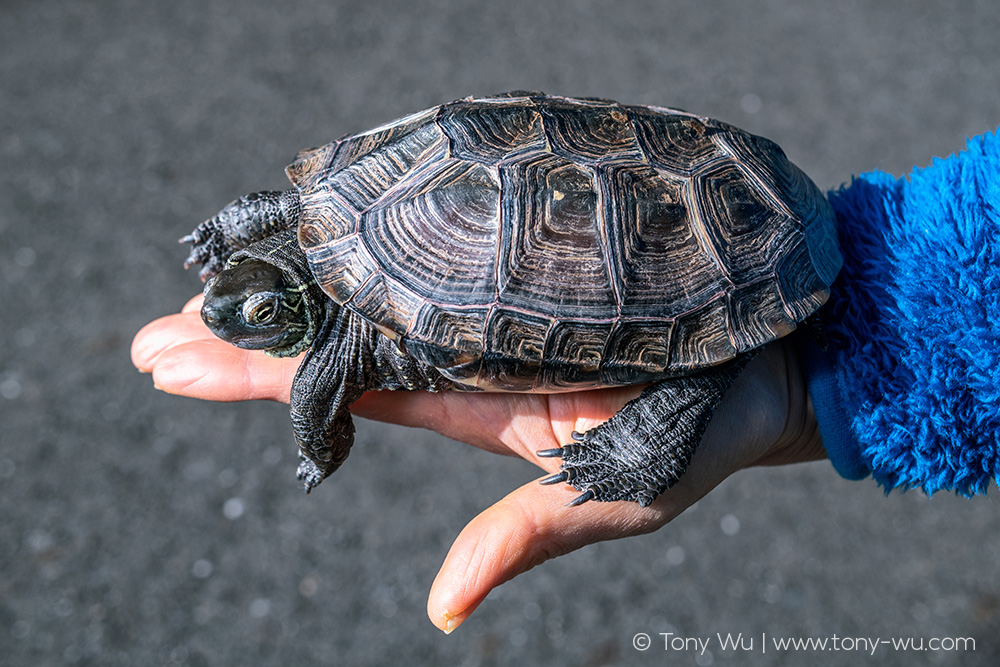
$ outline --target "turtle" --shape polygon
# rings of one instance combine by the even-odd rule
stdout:
[[[278,356],[305,354],[292,385],[290,413],[301,460],[296,474],[308,493],[343,463],[355,438],[349,405],[369,389],[561,392],[647,383],[643,391],[606,422],[539,456],[561,458],[560,469],[541,483],[570,483],[580,494],[572,503],[631,500],[645,507],[682,477],[720,400],[751,357],[766,344],[789,334],[823,305],[841,265],[833,210],[818,187],[772,142],[726,123],[676,109],[517,91],[443,104],[297,154],[286,170],[292,189],[243,195],[180,241],[194,245],[184,267],[200,264],[205,296],[201,317],[216,335],[236,345]]]

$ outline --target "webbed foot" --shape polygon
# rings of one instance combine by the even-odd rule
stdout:
[[[190,254],[184,262],[185,269],[198,264],[203,264],[198,276],[205,281],[223,270],[227,259],[234,251],[227,239],[226,233],[218,223],[218,217],[206,221],[194,229],[191,234],[179,239],[179,243],[193,244]]]
[[[576,506],[592,500],[605,501],[628,500],[647,506],[666,488],[673,485],[682,475],[693,452],[693,448],[663,446],[655,455],[644,446],[651,438],[636,440],[628,429],[633,425],[625,412],[625,418],[612,420],[583,434],[573,432],[574,442],[560,448],[537,451],[539,457],[556,457],[564,460],[559,472],[539,481],[546,485],[567,482],[582,493],[567,505]],[[647,460],[658,458],[656,470],[640,461]]]
[[[325,475],[316,464],[301,453],[299,455],[300,461],[296,475],[298,480],[304,483],[304,490],[307,495],[324,480]]]
[[[689,376],[663,380],[646,388],[640,396],[627,404],[607,422],[584,433],[572,433],[573,442],[559,448],[537,451],[539,457],[558,457],[563,461],[559,472],[541,480],[542,484],[568,483],[583,493],[568,504],[573,507],[592,500],[605,501],[627,500],[647,507],[664,491],[675,484],[685,472],[695,450],[700,443],[716,407],[736,377],[754,354],[750,353],[724,365],[708,369]]]
[[[298,222],[300,210],[299,195],[295,189],[283,192],[266,191],[246,195],[230,203],[216,215],[202,223],[179,241],[194,245],[184,265],[186,269],[197,264],[203,264],[199,274],[203,281],[222,271],[229,256],[255,242],[273,235],[283,230],[293,228]]]

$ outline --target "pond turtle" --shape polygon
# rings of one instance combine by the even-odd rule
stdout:
[[[823,304],[841,264],[832,209],[819,189],[770,141],[721,122],[668,108],[623,105],[607,100],[516,92],[448,103],[299,154],[286,171],[293,189],[242,196],[181,240],[194,246],[185,266],[201,263],[206,286],[202,319],[221,339],[276,355],[305,354],[291,390],[291,417],[302,460],[297,474],[309,491],[343,463],[355,436],[348,406],[369,389],[404,389],[560,392],[618,385],[652,383],[607,422],[542,455],[562,457],[561,471],[543,482],[568,482],[582,493],[574,502],[628,500],[647,505],[682,475],[718,402],[750,357],[764,344],[788,334]]]

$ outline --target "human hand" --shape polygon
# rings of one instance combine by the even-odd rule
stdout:
[[[651,532],[668,523],[736,471],[756,465],[777,465],[825,458],[794,347],[788,340],[769,345],[748,364],[724,397],[683,478],[646,508],[627,502],[590,502],[571,508],[565,504],[579,494],[567,485],[543,486],[534,481],[522,486],[475,518],[458,536],[431,588],[427,610],[433,624],[449,633],[468,617],[492,589],[539,564],[592,543]],[[539,458],[535,452],[569,443],[573,431],[584,432],[608,419],[641,391],[641,387],[623,387],[561,394],[516,394],[449,392],[368,392],[350,408],[354,415],[393,423],[426,428],[495,453],[520,456],[550,473],[557,471],[559,459]],[[201,297],[194,298],[179,313],[153,321],[136,335],[132,348],[132,361],[141,371],[153,373],[154,386],[170,393],[218,401],[265,399],[287,402],[299,358],[271,358],[258,351],[241,350],[215,337],[200,320]]]

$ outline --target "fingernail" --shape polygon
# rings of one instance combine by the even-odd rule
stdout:
[[[449,614],[451,613],[446,613],[445,616],[446,621],[444,631],[445,634],[450,634],[457,628],[458,628],[462,621],[455,615]]]

